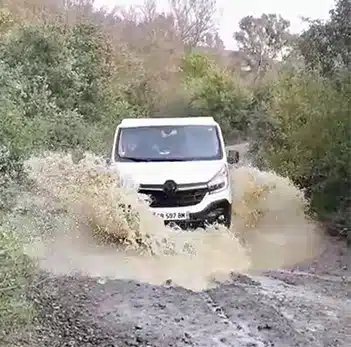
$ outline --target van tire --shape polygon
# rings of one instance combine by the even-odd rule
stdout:
[[[232,220],[232,205],[230,204],[228,204],[228,208],[227,208],[225,213],[224,216],[224,220],[219,223],[223,225],[227,228],[230,229]]]

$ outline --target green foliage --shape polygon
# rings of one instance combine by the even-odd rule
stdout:
[[[255,94],[256,100],[255,111],[251,120],[253,136],[256,140],[252,147],[257,163],[264,167],[272,168],[281,174],[290,176],[298,185],[305,189],[307,195],[310,199],[311,209],[324,221],[328,222],[329,226],[344,234],[351,231],[351,119],[350,115],[351,103],[350,46],[350,24],[351,4],[349,0],[337,0],[335,8],[330,13],[330,19],[326,22],[312,21],[309,28],[299,38],[298,45],[309,73],[304,70],[299,73],[280,76],[279,81],[262,89]]]
[[[15,69],[24,79],[22,83],[21,98],[26,105],[25,116],[31,118],[47,112],[68,111],[76,111],[89,121],[96,121],[102,118],[102,111],[106,102],[104,93],[111,68],[109,64],[109,51],[96,26],[79,24],[71,28],[49,25],[29,25],[23,26],[14,31],[1,48],[1,59],[11,69]]]
[[[121,93],[113,93],[124,88],[111,85],[111,75],[114,70],[110,46],[97,27],[89,24],[78,24],[72,27],[53,25],[24,25],[11,32],[0,44],[0,78],[1,82],[0,110],[2,125],[0,131],[1,141],[16,147],[24,156],[35,151],[48,149],[53,150],[61,149],[66,150],[78,147],[99,152],[104,151],[111,132],[111,126],[115,126],[119,118],[137,114],[136,98],[129,100],[135,104],[133,105],[121,98]],[[118,84],[116,77],[113,83]]]
[[[1,268],[0,275],[0,339],[4,338],[17,328],[31,322],[34,312],[30,304],[25,299],[24,293],[26,288],[30,282],[33,271],[33,264],[23,253],[22,244],[18,236],[10,230],[0,225],[0,260]]]
[[[118,64],[116,68],[116,72],[112,79],[112,91],[118,102],[128,106],[129,111],[133,117],[137,116],[144,117],[152,116],[153,112],[157,109],[158,98],[162,93],[154,82],[155,78],[147,69],[145,61],[131,53],[123,50],[118,54]]]
[[[257,140],[254,146],[256,150],[256,158],[262,166],[269,167],[275,170],[280,174],[287,176],[304,189],[311,202],[311,207],[323,221],[331,221],[346,229],[351,228],[350,203],[351,171],[350,159],[351,149],[351,138],[350,134],[351,124],[350,110],[351,106],[351,78],[347,76],[341,86],[316,75],[296,74],[290,74],[281,78],[279,82],[270,87],[270,96],[265,104],[265,115],[261,114],[260,119],[253,126]]]
[[[299,39],[299,47],[306,63],[307,67],[313,69],[317,69],[324,75],[329,77],[338,72],[342,73],[350,68],[351,60],[351,4],[350,0],[337,0],[335,8],[330,11],[330,19],[326,22],[318,21],[310,21],[310,26],[308,30],[303,33]]]
[[[182,69],[184,73],[186,79],[190,81],[193,79],[202,78],[206,78],[210,72],[216,68],[215,63],[206,56],[202,54],[198,53],[193,53],[186,56],[183,60]]]
[[[4,211],[8,211],[12,206],[15,198],[18,192],[19,183],[23,180],[23,167],[21,158],[17,150],[6,146],[3,143],[0,147],[0,212],[0,224],[1,222],[1,215]]]
[[[79,85],[79,90],[66,91],[66,95],[62,96],[61,103],[64,108],[68,98],[69,92],[74,92],[73,96],[78,99],[72,100],[72,109],[83,115],[85,119],[92,121],[101,121],[104,115],[102,111],[105,109],[106,105],[109,100],[106,95],[106,88],[109,87],[109,79],[112,75],[113,67],[112,63],[111,48],[99,29],[99,28],[93,25],[81,24],[74,26],[71,33],[68,38],[67,48],[72,54],[73,60],[72,69],[78,77]]]
[[[245,133],[248,125],[248,118],[252,103],[251,94],[248,90],[239,84],[227,71],[220,68],[212,61],[203,55],[194,53],[185,57],[183,65],[184,66],[186,89],[190,95],[191,105],[197,108],[203,114],[214,117],[221,125],[226,136],[235,131]]]
[[[275,14],[262,14],[261,17],[256,18],[251,15],[241,19],[239,25],[240,31],[234,33],[234,38],[238,43],[240,51],[243,53],[248,64],[254,72],[263,74],[267,71],[268,67],[272,65],[277,57],[281,54],[283,49],[288,47],[292,36],[289,31],[290,22]]]

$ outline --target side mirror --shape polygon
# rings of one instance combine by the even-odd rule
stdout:
[[[234,150],[230,150],[228,151],[227,160],[229,164],[234,164],[238,163],[240,158],[239,153],[238,151]]]

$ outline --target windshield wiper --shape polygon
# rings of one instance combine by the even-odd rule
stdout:
[[[153,162],[180,162],[189,161],[189,159],[173,158],[169,158],[165,157],[163,158],[150,158],[146,161]]]
[[[174,162],[180,162],[189,161],[189,159],[173,158],[161,158],[159,159],[155,159],[155,161],[159,161]]]
[[[121,159],[136,162],[178,162],[191,161],[194,159],[184,158],[166,158],[168,157],[162,158],[143,158],[125,157],[121,157]]]
[[[123,160],[127,160],[135,162],[148,162],[151,160],[143,158],[126,157],[121,157]]]

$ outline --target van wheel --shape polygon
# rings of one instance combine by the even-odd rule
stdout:
[[[228,206],[225,211],[224,216],[224,220],[220,221],[219,223],[223,225],[227,228],[230,229],[232,220],[232,208],[231,204],[228,204]]]

